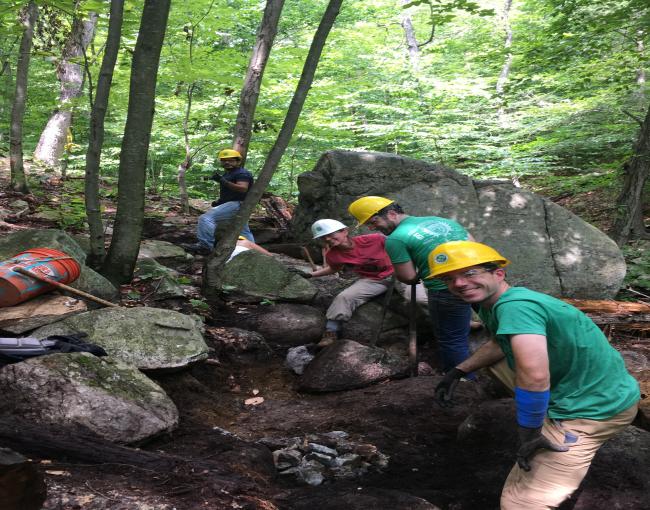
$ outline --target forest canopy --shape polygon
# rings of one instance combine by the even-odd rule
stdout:
[[[632,153],[632,144],[647,107],[646,71],[650,5],[644,0],[346,0],[331,32],[298,125],[291,142],[272,181],[270,190],[288,197],[296,194],[295,176],[310,169],[322,152],[333,149],[385,151],[444,164],[473,176],[517,178],[534,175],[600,175],[609,180]],[[148,185],[173,192],[176,186],[177,168],[185,155],[182,125],[187,106],[189,87],[193,85],[188,127],[190,144],[198,150],[187,178],[190,196],[208,196],[213,189],[199,178],[214,169],[216,151],[231,144],[241,87],[265,2],[254,0],[199,0],[172,3],[158,74],[155,115],[148,157]],[[60,106],[56,68],[75,16],[83,18],[93,11],[98,17],[94,37],[80,63],[87,65],[84,94],[74,100],[74,117],[66,157],[69,173],[83,172],[90,111],[88,85],[96,85],[106,40],[109,1],[39,1],[40,17],[35,31],[23,136],[25,155],[32,154],[51,113]],[[259,170],[279,131],[315,29],[327,1],[287,0],[261,88],[246,165],[254,173]],[[102,176],[116,176],[127,107],[131,63],[143,2],[126,1],[121,44],[110,96],[102,161]],[[1,105],[0,150],[8,151],[9,114],[13,98],[13,78],[21,29],[19,13],[25,2],[5,2],[0,12]]]

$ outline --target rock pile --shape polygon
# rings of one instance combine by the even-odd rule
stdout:
[[[343,431],[333,431],[325,433],[308,434],[303,437],[279,438],[263,438],[257,441],[272,450],[274,463],[280,475],[293,476],[298,480],[312,486],[318,486],[325,482],[340,479],[353,479],[361,477],[372,470],[381,471],[388,466],[389,457],[378,450],[374,445],[366,443],[357,443],[349,440],[349,435]]]

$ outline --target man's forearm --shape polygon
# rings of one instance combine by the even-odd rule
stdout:
[[[484,344],[469,358],[458,365],[457,368],[467,373],[489,366],[503,359],[504,354],[498,344],[494,339],[491,339]]]

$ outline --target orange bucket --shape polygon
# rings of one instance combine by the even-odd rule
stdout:
[[[17,266],[45,277],[51,280],[66,284],[71,283],[79,277],[81,268],[78,262],[64,252],[46,248],[34,248],[20,253],[8,260],[0,263],[0,307],[12,306],[54,289],[56,287],[21,274],[12,270]]]

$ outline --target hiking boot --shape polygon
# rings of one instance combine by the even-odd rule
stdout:
[[[203,244],[196,242],[198,243],[186,244],[182,244],[181,247],[186,251],[196,255],[206,256],[210,254],[211,250]]]
[[[317,347],[320,348],[328,347],[336,342],[338,338],[338,335],[336,331],[325,331],[320,341],[318,342]]]

